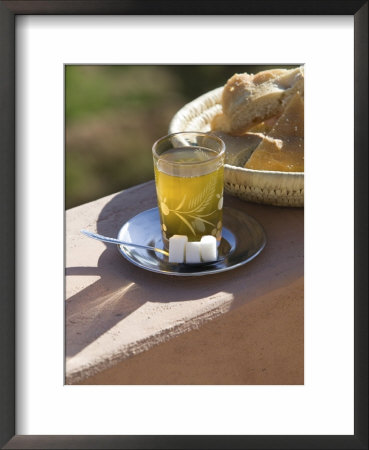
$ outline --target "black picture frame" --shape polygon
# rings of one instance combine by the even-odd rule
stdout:
[[[0,1],[0,201],[0,246],[1,250],[0,267],[0,356],[0,446],[9,449],[49,449],[53,448],[76,449],[93,449],[97,448],[120,449],[168,449],[216,449],[220,448],[242,449],[368,449],[368,231],[368,2],[361,0],[219,0],[176,0],[81,0]],[[110,436],[35,436],[15,434],[15,374],[15,306],[16,286],[15,255],[16,246],[15,237],[16,218],[15,213],[15,74],[15,17],[22,14],[113,15],[200,15],[352,15],[354,19],[355,64],[354,115],[355,122],[354,137],[355,192],[354,205],[354,305],[355,309],[354,390],[354,435],[342,436],[207,436],[134,436],[130,435]]]

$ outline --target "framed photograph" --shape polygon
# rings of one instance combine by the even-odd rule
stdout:
[[[264,0],[219,2],[122,1],[30,1],[0,1],[0,80],[1,260],[0,345],[0,443],[3,448],[302,448],[368,448],[368,361],[367,356],[368,238],[368,131],[368,3],[364,1],[323,1],[318,3]],[[66,195],[65,122],[64,109],[71,85],[77,94],[87,72],[69,71],[73,67],[150,67],[150,72],[135,70],[130,82],[147,83],[151,76],[168,80],[158,68],[181,66],[263,67],[267,65],[305,68],[305,218],[304,365],[295,382],[277,383],[193,383],[161,386],[148,383],[79,383],[78,370],[68,372],[64,359],[64,349],[73,353],[64,332],[64,301],[69,288],[64,279],[66,210],[74,206]],[[73,275],[83,273],[92,292],[101,273],[90,272],[83,261]],[[93,307],[92,303],[80,303],[79,315]],[[114,95],[118,96],[113,75],[109,82]],[[98,90],[99,74],[90,92]],[[93,340],[81,346],[93,350]],[[167,196],[160,207],[167,212]],[[92,323],[87,333],[93,333],[96,325]],[[266,321],[264,328],[278,326]],[[160,128],[158,118],[151,125]],[[76,204],[90,201],[86,196]],[[119,310],[108,310],[118,316]]]

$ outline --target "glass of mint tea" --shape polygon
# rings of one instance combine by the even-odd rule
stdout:
[[[153,154],[156,188],[163,241],[166,248],[168,248],[169,238],[174,235],[186,235],[189,241],[199,241],[203,235],[214,235],[220,243],[222,232],[222,223],[225,144],[218,136],[201,132],[181,132],[162,137],[153,144]]]

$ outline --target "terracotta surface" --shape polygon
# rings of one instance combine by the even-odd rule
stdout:
[[[283,208],[246,203],[229,196],[225,196],[225,205],[244,210],[264,226],[268,239],[267,246],[257,258],[244,266],[225,273],[196,278],[169,277],[142,270],[122,258],[115,247],[91,240],[79,233],[82,228],[114,237],[124,222],[141,211],[156,206],[155,185],[150,182],[67,211],[66,216],[66,383],[107,384],[303,384],[303,254],[304,250],[303,237],[304,216],[302,208]]]
[[[281,385],[304,384],[303,327],[303,281],[301,277],[290,285],[267,294],[203,325],[201,328],[182,335],[131,358],[86,380],[82,384],[191,384],[224,384]]]

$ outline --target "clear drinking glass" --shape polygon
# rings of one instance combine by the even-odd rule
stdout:
[[[163,137],[153,144],[153,155],[156,187],[162,234],[164,245],[168,247],[169,238],[174,235],[187,235],[189,241],[199,241],[203,235],[214,235],[220,242],[222,229],[223,193],[223,181],[225,146],[224,142],[218,136],[200,132],[180,132]]]

